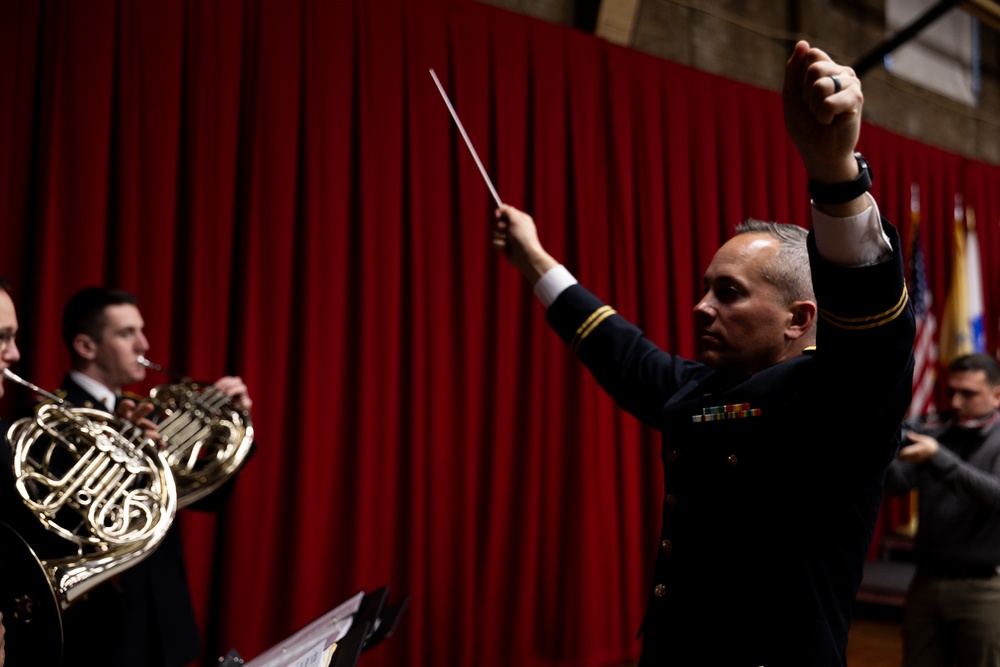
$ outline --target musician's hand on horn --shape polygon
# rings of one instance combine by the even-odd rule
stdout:
[[[133,400],[128,398],[124,398],[117,402],[114,415],[131,423],[143,431],[144,437],[153,440],[161,448],[165,448],[167,444],[162,441],[157,424],[147,418],[156,407],[151,403],[145,402],[138,404]]]
[[[492,245],[504,254],[508,261],[516,268],[533,284],[548,270],[558,265],[557,261],[545,251],[539,240],[535,224],[531,216],[510,205],[502,204],[495,212],[496,221],[492,238]]]
[[[253,402],[249,395],[248,388],[239,376],[224,376],[214,383],[215,388],[231,399],[235,407],[250,412]]]

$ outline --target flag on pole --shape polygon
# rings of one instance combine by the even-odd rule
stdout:
[[[986,353],[986,344],[984,324],[984,302],[982,282],[981,257],[978,242],[974,212],[971,207],[966,209],[967,240],[966,245],[966,284],[968,303],[968,314],[972,345],[972,351],[978,353]]]
[[[926,268],[920,235],[920,207],[919,186],[914,182],[911,187],[907,289],[914,308],[916,331],[914,346],[914,370],[912,384],[912,398],[908,413],[908,421],[919,422],[924,416],[936,413],[935,396],[937,373],[938,349],[936,340],[938,331],[937,321],[933,308],[933,298],[927,279]],[[886,495],[883,500],[882,519],[892,532],[912,536],[916,534],[919,520],[918,513],[918,491],[915,487],[907,496],[897,497]]]
[[[908,264],[907,269],[907,287],[914,309],[916,328],[914,347],[914,370],[912,384],[912,398],[908,413],[908,421],[919,422],[926,416],[936,412],[935,399],[938,353],[937,339],[938,325],[933,308],[933,298],[927,279],[926,268],[920,235],[921,225],[919,187],[915,182],[911,187]],[[880,522],[893,533],[915,536],[918,525],[918,491],[915,487],[908,495],[896,497],[888,494],[884,497]]]
[[[941,333],[940,346],[940,357],[943,364],[947,364],[959,356],[966,354],[985,351],[983,324],[982,284],[978,243],[973,222],[967,228],[961,195],[956,195],[953,230],[955,250],[951,281]]]
[[[925,263],[920,238],[920,218],[919,187],[915,183],[911,185],[909,270],[907,279],[910,298],[915,310],[916,334],[914,348],[915,364],[912,388],[912,399],[909,411],[909,417],[915,417],[935,412],[934,398],[936,382],[936,370],[938,351],[936,340],[937,332],[937,321],[932,307],[933,303],[932,296],[927,280]]]

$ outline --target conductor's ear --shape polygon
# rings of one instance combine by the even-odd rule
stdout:
[[[807,300],[793,302],[789,309],[789,316],[788,323],[786,327],[786,336],[790,339],[797,339],[811,332],[814,326],[817,313],[817,306],[815,302]]]

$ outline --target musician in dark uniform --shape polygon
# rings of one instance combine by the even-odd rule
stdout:
[[[10,287],[5,278],[0,277],[0,400],[5,396],[3,370],[10,368],[20,359],[20,353],[16,343],[18,324],[15,307],[9,292]],[[6,440],[6,435],[9,425],[0,417],[0,484],[2,488],[0,492],[0,520],[10,525],[16,523],[11,515],[9,502],[14,502],[13,483],[10,450]],[[5,660],[5,644],[6,632],[2,622],[2,614],[0,614],[0,667],[3,667]],[[16,576],[19,574],[5,571],[3,576]]]
[[[0,276],[0,373],[11,366],[19,360],[20,356],[16,341],[18,326],[14,305],[9,293],[9,285],[5,279]],[[0,448],[0,469],[6,471],[10,469],[9,447],[5,444],[8,425],[0,417],[0,441],[5,442]],[[0,613],[0,667],[5,664],[5,631],[2,613]],[[0,481],[5,487],[10,485],[9,472],[4,472]],[[0,400],[4,394],[4,378],[0,374]],[[11,576],[15,573],[5,572],[3,576]],[[6,518],[0,513],[0,521]]]
[[[75,550],[75,545],[46,530],[40,521],[33,516],[16,489],[13,471],[13,454],[7,435],[10,424],[0,418],[0,520],[15,532],[17,537],[5,531],[2,539],[12,542],[5,545],[4,567],[24,567],[32,563],[32,557],[26,550],[24,555],[17,555],[19,538],[26,542],[34,555],[43,559],[68,555]],[[21,358],[16,342],[18,325],[14,306],[6,280],[0,277],[0,372],[11,368]],[[12,641],[18,655],[35,654],[30,647],[25,647],[25,642],[38,640],[55,643],[60,641],[58,626],[51,626],[39,631],[51,633],[43,637],[30,632],[35,627],[19,624],[11,636]],[[32,572],[16,571],[7,575],[23,580]],[[0,399],[4,394],[5,378],[0,375]],[[6,609],[12,597],[6,595],[0,602]],[[18,589],[18,594],[35,592],[28,584],[26,589]],[[40,619],[31,618],[32,625],[40,625]],[[58,650],[53,655],[58,655]]]
[[[914,323],[905,288],[899,238],[867,192],[871,184],[867,163],[854,150],[860,130],[863,95],[853,71],[832,61],[825,53],[799,41],[786,67],[783,95],[786,127],[808,173],[813,204],[813,229],[750,220],[719,250],[706,270],[704,295],[695,308],[699,360],[683,359],[659,349],[635,327],[581,286],[540,244],[532,218],[510,206],[499,207],[493,243],[534,286],[552,326],[617,403],[661,434],[665,493],[660,538],[642,634],[641,665],[697,665],[814,667],[844,665],[852,606],[876,522],[884,475],[898,443],[900,423],[910,399]]]
[[[15,488],[12,470],[12,456],[6,433],[11,424],[0,417],[0,520],[24,538],[42,541],[51,540],[56,543],[56,538],[47,532],[23,504]],[[10,294],[10,287],[5,278],[0,277],[0,399],[4,396],[6,379],[1,375],[4,370],[12,368],[21,358],[16,340],[18,325],[15,307]],[[20,580],[25,576],[24,572],[13,568],[25,564],[23,559],[4,561],[4,576]],[[0,667],[6,662],[6,630],[0,623]],[[7,586],[0,586],[5,592],[5,599],[0,600],[0,605],[7,610],[12,596],[6,596]],[[11,639],[15,644],[24,642],[25,638],[15,632],[11,634]],[[4,540],[13,539],[6,531],[3,536]]]
[[[117,581],[91,594],[92,599],[71,607],[66,616],[67,650],[65,664],[92,664],[84,660],[107,666],[182,667],[198,657],[199,638],[189,590],[179,524],[175,521],[163,542],[148,558],[121,574]],[[71,368],[62,382],[65,400],[78,407],[93,407],[114,412],[121,401],[134,401],[137,397],[123,396],[122,387],[144,380],[146,369],[137,359],[148,352],[149,346],[143,332],[144,322],[134,296],[124,291],[91,286],[80,291],[69,300],[64,311],[62,336],[70,352]],[[246,386],[239,377],[227,376],[217,381],[214,386],[231,398],[238,407],[249,410],[252,404]],[[231,487],[227,485],[193,507],[204,510],[219,510]],[[106,630],[96,636],[94,625],[102,625]]]
[[[54,665],[61,649],[64,664],[144,664],[132,660],[115,663],[109,659],[108,623],[118,619],[107,611],[120,607],[119,580],[98,585],[87,592],[62,614],[63,636],[60,642],[56,608],[49,609],[45,602],[50,599],[48,590],[57,585],[39,567],[34,557],[51,562],[77,553],[77,545],[45,527],[26,505],[15,485],[12,445],[7,439],[9,424],[0,419],[0,514],[0,518],[16,535],[5,530],[3,535],[5,566],[16,566],[16,596],[35,595],[42,602],[18,620],[14,615],[11,637],[19,663]],[[7,282],[0,278],[0,372],[9,368],[21,358],[16,343],[17,321]],[[123,421],[130,421],[141,428],[147,437],[155,436],[156,426],[146,418],[154,406],[127,404],[118,407],[116,413]],[[5,596],[0,602],[6,608],[14,596]],[[66,520],[56,520],[56,524],[66,528]],[[0,397],[3,397],[3,379],[0,377]],[[51,594],[61,597],[54,589]]]

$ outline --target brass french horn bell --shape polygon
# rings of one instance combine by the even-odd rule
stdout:
[[[65,540],[71,555],[43,560],[10,526],[2,525],[0,609],[5,614],[7,665],[59,665],[62,649],[62,613],[91,589],[149,556],[166,535],[177,511],[177,489],[166,456],[137,426],[98,410],[76,407],[5,369],[3,376],[51,400],[37,406],[34,416],[16,421],[8,430],[16,492],[29,512],[47,529]]]
[[[251,452],[254,432],[250,412],[236,407],[231,399],[209,383],[197,382],[166,369],[140,355],[137,362],[172,378],[177,382],[158,386],[151,390],[148,401],[154,405],[160,416],[158,428],[168,461],[177,483],[179,507],[183,508],[206,496],[224,484],[238,472]]]

